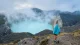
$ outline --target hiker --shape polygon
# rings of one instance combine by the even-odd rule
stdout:
[[[58,22],[58,20],[54,21],[53,33],[54,35],[54,42],[58,42],[59,43],[59,41],[57,39],[57,37],[60,33],[60,28]]]

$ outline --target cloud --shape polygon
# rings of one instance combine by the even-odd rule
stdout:
[[[0,10],[0,13],[6,13],[6,11],[2,10]]]
[[[16,9],[20,10],[18,9],[24,9],[29,8],[36,7],[43,10],[54,10],[67,11],[73,11],[80,10],[80,7],[79,3],[80,5],[80,0],[0,0],[0,10],[7,10],[5,11],[10,12]]]
[[[60,11],[71,11],[71,12],[76,10],[80,10],[80,6],[79,5],[80,4],[79,2],[79,0],[76,0],[76,1],[75,0],[35,0],[35,1],[34,0],[23,0],[23,1],[22,0],[19,1],[20,0],[14,1],[18,3],[17,6],[15,7],[16,9],[25,9],[25,8],[32,8],[32,7],[36,7],[43,10],[60,10]],[[19,3],[18,2],[19,2]]]
[[[18,9],[22,9],[29,8],[33,8],[33,5],[27,3],[24,3],[20,4],[15,4],[17,5],[13,8]]]

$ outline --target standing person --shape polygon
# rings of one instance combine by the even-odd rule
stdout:
[[[60,28],[62,28],[63,25],[62,20],[60,16],[61,15],[56,15],[56,17],[55,15],[51,21],[52,28],[53,30],[52,29],[54,36],[53,35],[54,42],[55,42],[59,43],[58,39],[57,41],[58,35],[59,35],[61,31]]]
[[[60,21],[57,20],[55,21],[54,22],[53,32],[54,36],[54,42],[59,43],[59,40],[58,42],[57,38],[60,33],[60,27],[58,23]]]

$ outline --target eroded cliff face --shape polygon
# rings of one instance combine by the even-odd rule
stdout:
[[[2,43],[3,42],[2,37],[6,36],[7,35],[11,34],[11,30],[8,25],[7,20],[7,18],[2,14],[0,14],[0,43]]]

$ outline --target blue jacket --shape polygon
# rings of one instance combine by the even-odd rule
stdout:
[[[54,27],[53,31],[53,35],[54,34],[58,35],[60,32],[60,28],[57,23]]]

